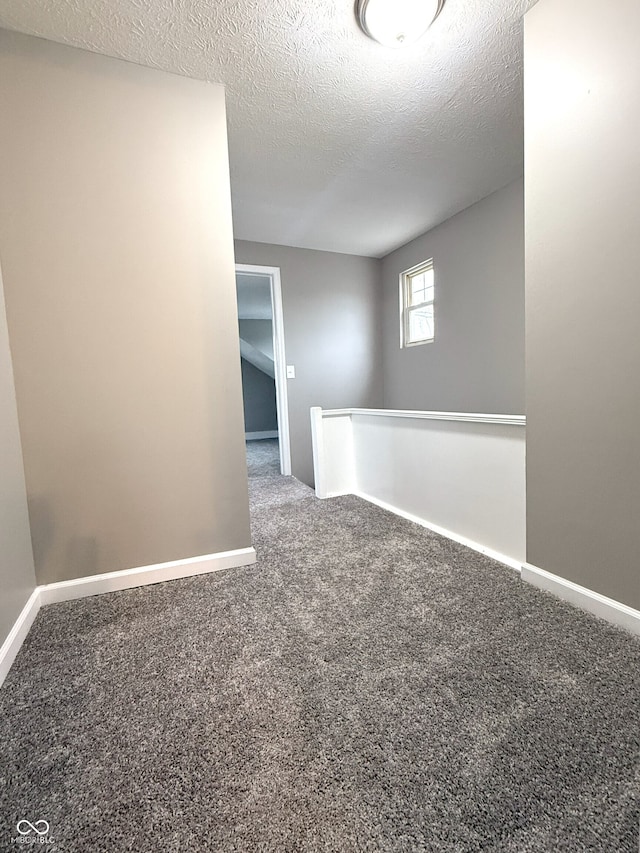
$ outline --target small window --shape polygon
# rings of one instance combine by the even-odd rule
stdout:
[[[419,265],[402,273],[400,279],[402,347],[430,342],[434,340],[435,328],[434,305],[434,293],[435,285],[433,261],[429,260]]]

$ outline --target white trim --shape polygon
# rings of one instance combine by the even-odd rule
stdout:
[[[248,441],[279,438],[279,434],[277,430],[268,431],[245,432],[245,440]]]
[[[269,268],[271,276],[271,289],[273,316],[273,340],[277,412],[279,440],[279,449],[281,468],[281,475],[291,476],[291,460],[288,403],[288,392],[284,326],[280,271],[278,267]]]
[[[269,275],[271,290],[274,360],[280,461],[281,473],[286,476],[291,475],[291,462],[290,439],[288,404],[288,390],[286,372],[286,365],[285,342],[280,268],[267,266],[243,264],[235,264],[236,273],[255,274]]]
[[[436,533],[472,549],[519,572],[522,565],[520,561],[498,552],[446,528],[441,527],[362,492],[356,491],[354,495],[392,513],[428,529]]]
[[[547,591],[566,601],[603,619],[613,624],[626,629],[635,634],[640,636],[640,612],[629,606],[528,563],[523,563],[521,573],[522,580],[534,586]]]
[[[39,586],[41,604],[43,605],[147,585],[256,563],[256,553],[253,547],[234,550],[163,563],[78,578]]]
[[[4,681],[20,649],[39,610],[41,605],[38,586],[36,587],[25,604],[3,644],[0,648],[0,687]]]
[[[324,499],[330,497],[327,491],[325,482],[326,470],[326,456],[324,443],[323,420],[323,411],[321,407],[311,407],[310,411],[311,423],[312,448],[314,475],[315,494],[320,499]]]
[[[520,415],[453,412],[406,410],[347,408],[347,409],[322,410],[322,417],[346,416],[344,415],[421,419],[482,423],[501,424],[521,426],[526,426],[526,416]]]

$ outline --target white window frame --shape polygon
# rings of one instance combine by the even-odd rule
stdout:
[[[401,348],[413,347],[431,343],[435,340],[435,271],[434,274],[434,298],[428,301],[414,305],[410,305],[410,282],[412,278],[426,271],[434,271],[433,257],[401,273],[399,278],[400,304],[400,338]],[[434,309],[434,329],[432,337],[421,340],[411,341],[409,337],[410,328],[409,319],[411,311],[431,305]]]

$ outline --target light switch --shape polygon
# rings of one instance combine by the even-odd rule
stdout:
[[[287,365],[286,368],[286,375],[287,379],[295,379],[295,366],[293,365]]]

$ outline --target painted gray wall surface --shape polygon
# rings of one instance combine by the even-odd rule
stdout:
[[[274,431],[278,429],[276,406],[276,392],[274,379],[267,375],[245,359],[241,359],[245,428],[246,432]]]
[[[605,15],[596,0],[541,0],[525,18],[527,365],[527,514],[528,562],[639,609],[640,605],[640,396],[637,389],[640,370],[640,305],[638,224],[640,220],[640,55],[640,4],[635,0],[621,0]]]
[[[250,542],[224,96],[223,88],[6,31],[0,33],[0,243],[37,577],[43,583],[250,546]]]
[[[27,500],[13,376],[1,275],[0,271],[0,590],[0,646],[4,641],[36,585],[28,515]]]
[[[271,320],[255,320],[239,319],[240,337],[273,359],[274,355],[273,348],[273,326]]]
[[[296,367],[296,378],[288,381],[292,468],[293,475],[311,486],[313,482],[310,413],[312,405],[327,408],[354,407],[380,407],[382,403],[382,369],[380,339],[380,261],[371,258],[241,241],[235,241],[237,263],[280,267],[287,362]]]
[[[523,184],[520,180],[495,193],[389,255],[383,259],[384,363],[384,407],[394,409],[439,410],[521,414],[524,410],[524,256]],[[433,343],[400,349],[399,278],[401,272],[433,257],[436,279],[436,335]]]

